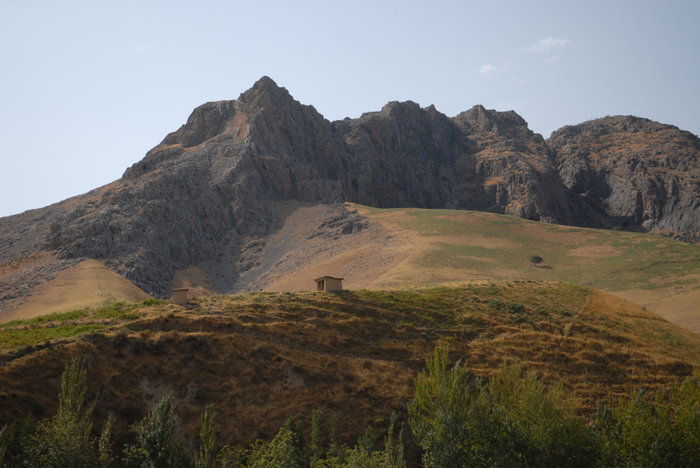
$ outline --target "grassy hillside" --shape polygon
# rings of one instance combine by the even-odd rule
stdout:
[[[28,319],[51,313],[62,313],[87,307],[97,307],[110,304],[116,301],[124,301],[137,302],[151,297],[128,280],[106,266],[100,261],[92,259],[84,259],[78,263],[58,273],[40,286],[28,296],[26,289],[15,295],[15,300],[8,303],[0,315],[0,323],[11,320]],[[6,279],[0,270],[0,280]],[[42,258],[37,254],[36,259]]]
[[[244,262],[251,268],[234,282],[219,275],[234,275],[234,270],[222,272],[206,262],[175,272],[172,287],[188,287],[202,296],[217,291],[244,290],[295,291],[315,288],[314,278],[326,274],[343,277],[345,287],[352,290],[425,287],[469,280],[512,280],[563,281],[604,290],[642,306],[685,328],[700,334],[700,246],[651,235],[561,226],[529,221],[490,213],[451,210],[377,209],[348,204],[351,209],[289,202],[284,208],[285,220],[280,229],[252,246]],[[7,285],[12,278],[25,289],[13,290],[0,315],[0,322],[101,305],[117,300],[140,301],[148,296],[125,279],[95,260],[88,259],[61,272],[35,290],[26,290],[23,270],[10,268],[0,271],[0,283]],[[529,260],[534,255],[542,256],[544,262],[536,267]],[[356,215],[354,208],[367,217]],[[32,264],[35,270],[42,265]]]
[[[373,221],[384,224],[403,242],[410,246],[406,260],[386,274],[376,283],[375,287],[400,287],[479,279],[564,281],[605,290],[643,306],[688,329],[700,334],[700,246],[657,236],[617,231],[569,227],[529,221],[511,217],[481,212],[446,210],[396,209],[379,209],[355,206]],[[535,266],[529,261],[534,254],[545,259],[541,265]]]
[[[89,309],[3,324],[0,329],[0,424],[33,412],[37,416],[54,413],[62,366],[73,356],[84,356],[88,363],[88,398],[95,400],[98,422],[110,411],[118,416],[117,437],[124,437],[127,422],[134,422],[165,393],[174,392],[184,432],[195,435],[205,403],[216,403],[222,426],[217,428],[225,442],[246,443],[259,436],[270,437],[287,417],[296,415],[307,421],[314,408],[341,414],[341,434],[359,434],[367,424],[382,426],[394,408],[405,416],[405,404],[412,394],[414,376],[423,366],[425,356],[439,344],[449,344],[453,360],[462,359],[475,375],[490,375],[503,361],[521,361],[526,369],[538,371],[544,382],[561,381],[585,413],[591,411],[598,399],[630,391],[640,386],[652,388],[670,385],[700,365],[700,338],[638,307],[602,292],[563,283],[515,281],[511,282],[474,282],[448,287],[385,291],[363,290],[338,293],[256,293],[196,298],[185,308],[152,300],[138,305],[121,304],[96,310]]]

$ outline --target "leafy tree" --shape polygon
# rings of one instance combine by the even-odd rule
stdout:
[[[525,374],[519,364],[502,366],[493,376],[485,389],[488,393],[489,407],[494,414],[498,414],[498,424],[501,429],[498,433],[490,435],[494,443],[491,453],[498,452],[504,465],[575,467],[592,465],[596,459],[595,440],[582,419],[575,414],[575,408],[566,397],[562,387],[557,385],[548,389],[539,381],[534,373]],[[482,445],[487,441],[483,440],[478,443]],[[491,419],[492,428],[495,422]]]
[[[338,452],[339,416],[337,413],[333,413],[329,421],[328,426],[329,447],[327,453],[332,456],[336,455]]]
[[[40,423],[32,440],[28,455],[30,460],[30,465],[46,467],[80,467],[103,466],[109,463],[111,420],[106,423],[98,442],[99,451],[95,448],[95,440],[91,437],[93,405],[84,409],[86,389],[86,375],[85,364],[82,359],[74,359],[67,364],[61,377],[61,388],[58,411],[53,419],[45,420]]]
[[[102,467],[110,466],[115,459],[112,449],[111,436],[112,427],[114,422],[114,418],[113,415],[109,415],[104,427],[98,440],[98,465]]]
[[[535,266],[543,262],[543,258],[541,256],[537,255],[533,255],[530,259],[530,260]]]
[[[318,410],[314,410],[312,414],[311,439],[311,460],[312,464],[316,461],[322,459],[324,456],[324,451],[322,446],[321,435],[322,415],[323,417],[322,411]]]
[[[216,440],[216,435],[213,430],[213,423],[216,413],[212,405],[207,405],[202,418],[200,433],[201,446],[195,458],[195,468],[215,468],[217,465],[217,458],[220,450]]]
[[[372,428],[368,427],[352,449],[345,449],[336,455],[313,461],[311,465],[314,468],[405,468],[406,464],[404,453],[403,431],[400,431],[398,444],[394,444],[394,430],[397,417],[395,411],[392,415],[385,442],[384,450],[374,450],[377,439]]]
[[[0,466],[20,466],[26,464],[29,451],[31,447],[31,442],[35,436],[36,430],[36,424],[30,415],[20,420],[15,420],[8,426],[4,426],[0,433]]]
[[[248,460],[246,466],[250,468],[300,468],[309,466],[309,461],[305,451],[305,443],[299,427],[290,417],[270,442],[260,440],[256,441],[248,452]]]
[[[0,444],[0,461],[1,463],[4,458],[4,456],[6,451],[6,447],[4,443]],[[3,435],[7,427],[5,424],[0,430],[0,441],[4,442],[3,437]]]
[[[696,466],[700,457],[700,381],[697,370],[694,376],[687,377],[680,386],[675,386],[669,392],[659,391],[652,397],[641,390],[632,398],[625,398],[611,405],[600,405],[594,419],[594,428],[600,447],[599,465],[606,467],[629,466],[664,466],[675,467]]]
[[[175,407],[173,394],[169,394],[163,397],[147,415],[144,419],[132,426],[131,430],[136,434],[137,444],[126,446],[124,450],[124,461],[127,466],[146,468],[177,467],[185,466],[189,464],[183,445],[172,440],[176,425]]]
[[[470,377],[458,362],[450,371],[447,367],[447,348],[438,348],[426,361],[427,374],[422,372],[417,376],[415,397],[409,404],[409,420],[414,436],[423,449],[423,464],[429,467],[464,466],[590,466],[596,458],[595,442],[582,419],[576,416],[573,407],[568,402],[561,387],[555,387],[548,392],[532,373],[524,375],[519,365],[504,366],[493,376],[488,384]]]
[[[693,375],[686,378],[680,386],[672,388],[669,398],[669,411],[671,415],[672,429],[672,441],[679,463],[689,465],[700,460],[700,368],[696,368]]]
[[[414,399],[408,403],[409,422],[414,436],[423,450],[423,464],[428,467],[444,467],[459,466],[466,456],[464,443],[467,435],[470,391],[468,374],[457,362],[450,371],[447,366],[448,358],[448,347],[435,348],[433,355],[426,358],[426,372],[419,373],[416,378]]]
[[[377,438],[371,426],[368,426],[362,436],[358,438],[357,447],[362,451],[368,454],[372,452],[376,444]]]
[[[394,445],[394,432],[397,419],[397,416],[396,412],[392,412],[390,423],[385,440],[385,447],[383,453],[385,465],[391,467],[400,468],[406,466],[404,443],[404,435],[403,428],[400,429],[398,437],[398,444]]]

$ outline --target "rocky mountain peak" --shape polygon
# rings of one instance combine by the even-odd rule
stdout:
[[[167,295],[175,272],[195,265],[214,279],[213,290],[224,292],[236,290],[257,260],[259,249],[282,222],[282,202],[327,203],[349,201],[377,207],[446,208],[480,210],[563,224],[648,230],[691,240],[700,239],[700,166],[700,143],[695,135],[632,116],[609,118],[561,129],[547,142],[529,129],[525,120],[514,111],[500,112],[478,105],[450,119],[432,106],[424,109],[414,102],[389,102],[379,111],[363,114],[360,118],[329,122],[311,106],[300,103],[268,77],[263,77],[235,100],[205,103],[193,110],[186,123],[125,172],[122,179],[86,195],[41,210],[45,224],[27,216],[0,225],[0,258],[8,260],[43,250],[66,262],[82,258],[98,258],[152,295]]]
[[[390,115],[397,115],[413,113],[420,112],[421,110],[420,105],[410,100],[408,101],[391,101],[384,105],[381,110],[379,114]]]
[[[482,133],[511,134],[515,133],[526,135],[533,133],[529,129],[526,121],[514,111],[508,111],[502,112],[490,109],[486,109],[481,105],[475,105],[470,109],[457,115],[453,119],[458,125],[466,130],[470,133]]]
[[[561,179],[570,190],[600,206],[607,216],[607,226],[658,232],[685,240],[697,241],[700,237],[700,206],[696,198],[700,188],[700,140],[690,132],[681,131],[676,127],[633,116],[614,116],[589,121],[578,125],[564,127],[552,133],[547,143],[554,150]]]
[[[286,89],[279,87],[273,79],[266,75],[264,75],[254,83],[250,90],[258,92],[277,92],[283,89],[286,93]]]
[[[292,97],[286,89],[278,86],[270,77],[263,76],[248,90],[242,93],[237,100],[209,102],[195,108],[184,125],[174,132],[170,134],[162,141],[161,145],[179,145],[183,148],[190,148],[198,145],[222,133],[226,128],[229,122],[239,113],[241,120],[244,116],[247,121],[251,121],[258,115],[266,111],[270,113],[277,113],[284,112],[286,107],[301,106]]]
[[[178,144],[185,148],[196,146],[220,133],[226,123],[232,116],[235,112],[233,101],[219,101],[206,103],[194,109],[185,124],[181,126],[178,130],[166,136],[160,145],[173,145]]]
[[[575,125],[567,125],[553,132],[549,139],[556,140],[562,138],[575,138],[576,136],[585,134],[586,138],[598,138],[604,135],[621,132],[632,133],[642,132],[662,127],[671,127],[643,118],[629,115],[627,116],[610,116],[588,121]]]
[[[253,113],[271,106],[276,107],[281,107],[295,103],[298,104],[286,89],[278,86],[274,80],[264,75],[248,90],[242,93],[238,98],[238,102],[250,112]]]

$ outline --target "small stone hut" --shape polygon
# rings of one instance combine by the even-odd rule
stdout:
[[[342,282],[343,278],[338,278],[326,275],[315,279],[317,287],[317,291],[342,291]]]
[[[183,306],[187,305],[188,295],[188,288],[178,288],[172,290],[173,294],[173,298],[172,299],[175,304]]]

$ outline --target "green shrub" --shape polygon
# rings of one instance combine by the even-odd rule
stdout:
[[[154,306],[165,304],[169,302],[168,300],[153,298],[148,298],[141,302],[140,305],[143,306],[149,307]]]
[[[459,466],[467,457],[467,447],[465,443],[467,439],[469,420],[470,399],[475,392],[468,388],[472,385],[465,369],[457,362],[451,370],[447,369],[448,357],[448,347],[436,348],[432,355],[426,358],[426,371],[418,374],[416,378],[414,399],[408,403],[409,423],[414,436],[423,450],[423,464],[428,467]]]
[[[188,466],[189,462],[184,448],[181,443],[173,441],[173,437],[176,425],[175,407],[173,394],[169,394],[163,397],[147,415],[144,419],[132,426],[131,430],[135,433],[137,441],[136,445],[127,445],[124,450],[124,462],[127,466],[140,467],[177,467]]]
[[[66,366],[61,378],[61,391],[59,395],[59,408],[54,418],[40,422],[36,432],[30,442],[28,457],[30,466],[53,467],[82,467],[105,466],[110,462],[110,447],[111,419],[104,427],[100,439],[96,442],[91,436],[93,406],[84,407],[86,388],[86,378],[85,363],[80,359],[73,359]]]
[[[377,439],[371,427],[367,428],[365,432],[358,440],[356,445],[351,449],[342,450],[339,454],[313,460],[310,466],[314,468],[405,468],[406,464],[404,450],[403,431],[401,430],[398,437],[398,443],[394,443],[394,432],[397,415],[393,412],[385,441],[385,446],[383,450],[374,450]]]
[[[4,426],[0,432],[0,466],[22,466],[28,464],[28,454],[31,447],[31,442],[36,434],[36,422],[29,416],[22,419],[13,421],[9,426]]]
[[[309,467],[309,460],[306,454],[305,443],[299,427],[292,419],[288,419],[272,440],[268,442],[260,440],[256,441],[248,452],[248,458],[246,466],[250,468],[270,468],[275,467],[296,468]]]
[[[449,371],[447,364],[447,348],[438,348],[426,361],[426,373],[422,372],[417,376],[414,400],[409,403],[409,422],[415,438],[423,450],[423,464],[428,467],[467,466],[591,466],[597,455],[594,439],[581,418],[576,416],[573,407],[565,399],[563,391],[559,386],[547,391],[534,374],[524,374],[518,365],[504,366],[491,379],[488,384],[469,376],[459,362]]]
[[[212,405],[207,405],[203,415],[200,430],[200,436],[201,446],[195,458],[195,468],[217,468],[217,458],[220,450],[217,443],[215,434],[213,430],[213,423],[216,413]]]
[[[600,446],[600,454],[599,465],[605,467],[632,466],[662,466],[677,467],[696,466],[700,457],[700,382],[697,371],[695,375],[685,379],[683,383],[667,392],[659,391],[653,397],[640,390],[633,398],[622,399],[610,405],[600,404],[594,419],[594,427]]]
[[[136,305],[123,302],[117,302],[108,306],[102,307],[94,314],[94,318],[99,318],[119,320],[125,321],[137,319],[139,315],[135,313],[131,313],[136,307]]]
[[[562,386],[555,386],[548,389],[539,381],[534,373],[525,374],[520,366],[516,364],[501,367],[491,378],[487,387],[482,387],[487,402],[490,415],[499,415],[497,424],[490,416],[487,421],[492,427],[499,428],[498,432],[489,431],[486,424],[479,425],[481,429],[487,429],[486,433],[472,431],[484,437],[473,444],[479,447],[487,446],[490,440],[494,443],[491,454],[500,452],[504,465],[574,467],[592,465],[596,457],[595,440],[582,419],[575,414],[575,408],[566,398]]]

